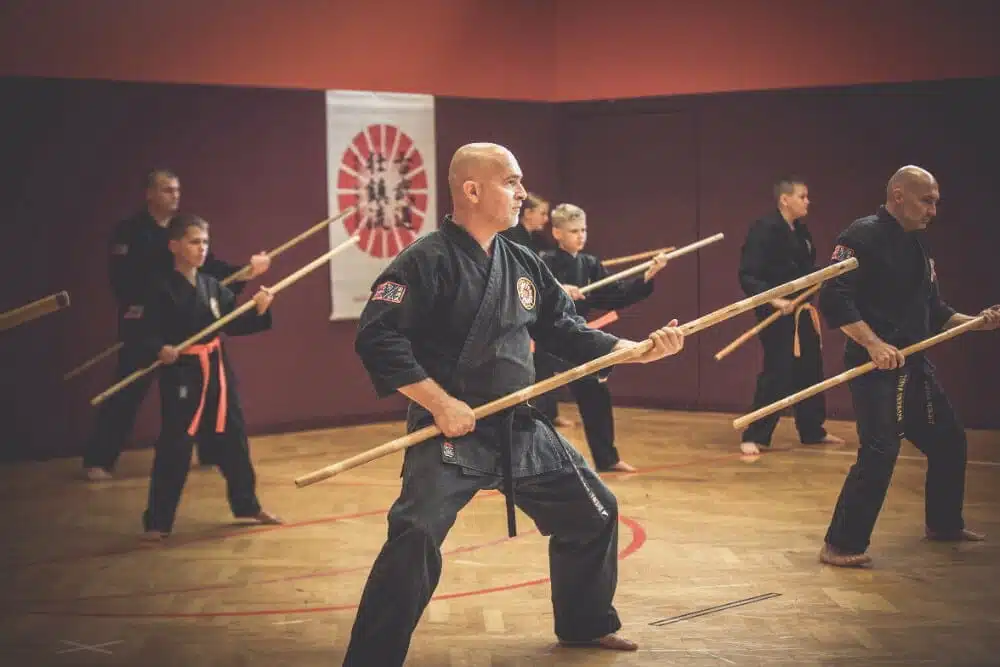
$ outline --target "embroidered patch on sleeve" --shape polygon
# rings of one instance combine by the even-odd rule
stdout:
[[[854,256],[854,251],[850,248],[843,245],[836,245],[833,251],[832,258],[833,261],[843,261]]]
[[[113,255],[119,255],[123,256],[128,254],[129,246],[126,244],[117,244],[112,247],[111,251]]]
[[[386,281],[377,286],[371,298],[374,301],[379,300],[397,304],[401,304],[407,289],[406,286],[394,282]]]
[[[132,305],[127,310],[124,315],[124,319],[141,319],[143,315],[143,306],[139,305]]]

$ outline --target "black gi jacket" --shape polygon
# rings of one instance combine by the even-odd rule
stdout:
[[[180,272],[173,270],[151,286],[139,305],[132,305],[123,320],[124,341],[136,350],[146,364],[153,363],[163,345],[178,345],[236,308],[236,298],[233,292],[214,277],[198,271],[196,285],[192,285]],[[182,354],[175,363],[161,366],[161,387],[172,387],[186,384],[192,387],[201,387],[202,370],[197,357]],[[195,345],[208,342],[224,333],[230,335],[247,335],[271,329],[272,324],[271,308],[262,315],[257,314],[256,308],[252,308],[222,328],[196,341]],[[232,387],[233,377],[231,367],[226,358],[224,365],[228,382]],[[192,398],[197,402],[198,391],[191,391]],[[216,368],[214,364],[210,368],[214,374]],[[225,356],[225,344],[221,352]]]
[[[148,211],[144,209],[118,223],[115,227],[109,241],[109,272],[111,284],[119,311],[119,322],[131,305],[139,304],[152,289],[154,283],[173,272],[174,258],[168,247],[168,229],[157,224]],[[201,272],[222,280],[242,268],[217,259],[210,251]],[[246,281],[235,281],[226,286],[237,296],[246,285]]]
[[[489,256],[469,234],[446,216],[439,229],[418,239],[395,258],[374,283],[372,295],[361,315],[356,337],[356,349],[380,398],[392,394],[397,388],[431,377],[453,396],[475,407],[535,383],[531,342],[577,365],[611,352],[619,338],[587,327],[585,321],[574,312],[573,304],[540,259],[528,250],[497,234]],[[501,459],[504,437],[495,417],[478,421],[475,432],[442,444],[442,461],[460,466],[467,471],[502,476]],[[532,418],[518,420],[511,445],[512,476],[525,477],[560,469],[570,455],[559,442],[534,431],[539,422]],[[407,419],[410,432],[434,421],[430,413],[412,402]]]
[[[816,251],[809,228],[797,219],[791,228],[776,208],[772,213],[759,219],[752,223],[742,248],[738,275],[741,287],[747,296],[753,296],[815,271]],[[764,319],[775,311],[768,303],[755,309],[758,319]],[[799,293],[795,293],[784,298],[793,299]]]
[[[532,250],[535,254],[539,254],[545,247],[543,242],[539,234],[530,232],[520,223],[500,233],[501,235],[514,242],[525,246]]]
[[[920,341],[939,332],[956,311],[942,300],[933,262],[928,256],[920,232],[907,232],[882,205],[876,214],[856,220],[838,236],[832,258],[835,263],[854,256],[858,259],[859,267],[828,281],[820,291],[820,309],[829,326],[838,328],[862,320],[884,341],[900,349]],[[871,361],[867,351],[849,338],[845,351],[845,366],[855,366]],[[913,356],[927,365],[923,352]]]
[[[654,288],[652,281],[646,282],[639,276],[633,278],[620,280],[606,285],[586,294],[586,299],[573,301],[577,314],[585,318],[593,310],[602,310],[607,311],[626,308],[650,296]],[[560,283],[583,287],[611,275],[596,256],[579,252],[575,257],[560,248],[540,253],[542,259]]]

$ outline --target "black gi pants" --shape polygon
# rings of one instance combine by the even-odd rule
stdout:
[[[793,316],[782,316],[758,334],[764,351],[763,366],[758,376],[751,412],[781,399],[795,392],[822,381],[823,371],[819,336],[807,311],[799,314],[800,357],[794,357],[795,320]],[[823,426],[826,416],[825,395],[821,392],[793,406],[796,427],[803,444],[814,444],[820,442],[827,434]],[[773,434],[781,415],[780,411],[751,423],[742,434],[742,442],[753,442],[763,446],[770,446]]]
[[[109,397],[99,406],[94,429],[84,446],[83,461],[83,468],[98,467],[110,472],[114,469],[128,438],[133,431],[139,410],[156,376],[156,372],[148,373]],[[134,348],[126,345],[118,353],[115,372],[112,383],[116,383],[140,368],[147,366],[150,362],[139,355]],[[213,463],[212,459],[198,446],[198,457],[201,464]]]
[[[870,539],[888,489],[903,437],[913,443],[928,459],[925,487],[925,527],[931,531],[948,533],[964,529],[963,511],[967,442],[964,429],[933,373],[922,367],[921,360],[910,358],[903,369],[891,371],[872,371],[849,382],[856,418],[860,446],[857,460],[850,470],[843,486],[825,539],[828,544],[846,553],[865,553],[870,543]]]
[[[144,530],[171,533],[182,491],[190,469],[194,438],[187,433],[201,397],[202,377],[197,360],[182,356],[174,366],[162,368],[160,385],[162,429],[155,448],[147,507],[143,515]],[[236,518],[251,518],[262,510],[256,495],[256,479],[250,457],[244,419],[232,374],[227,377],[227,417],[223,433],[216,433],[216,420],[220,391],[217,350],[209,355],[211,371],[198,431],[196,435],[203,449],[210,452],[226,482],[229,505]]]
[[[388,514],[388,539],[374,563],[366,583],[343,665],[347,667],[400,667],[404,662],[413,632],[438,583],[442,568],[441,545],[459,513],[479,490],[498,488],[502,481],[497,477],[465,475],[458,466],[442,463],[440,442],[433,441],[406,450],[401,493]],[[549,559],[556,636],[565,641],[587,641],[617,631],[622,626],[612,603],[617,583],[618,508],[616,498],[594,473],[583,465],[578,469],[609,516],[602,519],[570,464],[565,469],[515,481],[516,505],[534,521],[542,534],[549,536]]]
[[[615,432],[611,394],[606,382],[599,381],[597,375],[591,375],[570,383],[569,387],[579,407],[588,445],[591,451],[597,470],[606,471],[620,461],[620,456],[614,444]]]

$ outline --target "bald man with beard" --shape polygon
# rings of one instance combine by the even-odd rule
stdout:
[[[617,582],[618,509],[615,497],[572,446],[527,403],[477,421],[472,408],[528,386],[535,381],[530,342],[579,364],[635,343],[587,327],[564,291],[535,253],[499,235],[514,224],[526,195],[517,158],[501,145],[478,143],[462,146],[453,156],[448,175],[454,209],[436,230],[420,238],[399,254],[376,280],[357,329],[356,349],[380,398],[399,392],[409,399],[407,432],[435,423],[443,435],[405,450],[401,493],[388,513],[388,537],[372,568],[363,593],[344,662],[345,667],[397,667],[403,665],[414,630],[439,581],[442,567],[441,547],[458,514],[479,490],[498,489],[506,496],[508,535],[515,536],[514,507],[519,507],[548,538],[555,633],[562,643],[635,651],[637,645],[615,634],[622,625],[612,604]],[[681,351],[684,337],[674,323],[650,335],[655,347],[634,362],[647,363]]]
[[[922,236],[935,217],[940,194],[936,178],[925,169],[911,165],[899,169],[888,182],[886,202],[875,214],[855,221],[837,238],[832,258],[835,263],[856,256],[859,268],[829,281],[820,291],[820,308],[830,327],[839,327],[848,337],[844,359],[848,369],[872,361],[878,368],[849,382],[860,444],[858,455],[845,480],[820,555],[820,561],[834,566],[853,567],[869,564],[872,559],[866,552],[892,476],[902,437],[908,438],[927,458],[925,510],[925,532],[927,539],[946,541],[981,541],[985,536],[965,528],[963,510],[967,444],[963,427],[934,374],[934,367],[922,352],[905,358],[899,350],[974,318],[957,312],[941,298],[937,273]],[[986,318],[979,330],[995,329],[1000,323],[1000,305],[980,312]]]

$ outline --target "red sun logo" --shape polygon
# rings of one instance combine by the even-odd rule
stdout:
[[[415,240],[423,226],[428,204],[428,181],[423,157],[409,136],[393,125],[370,125],[356,135],[343,153],[337,177],[337,192],[340,211],[354,205],[358,210],[343,221],[348,234],[359,234],[359,247],[373,257],[393,257]]]

